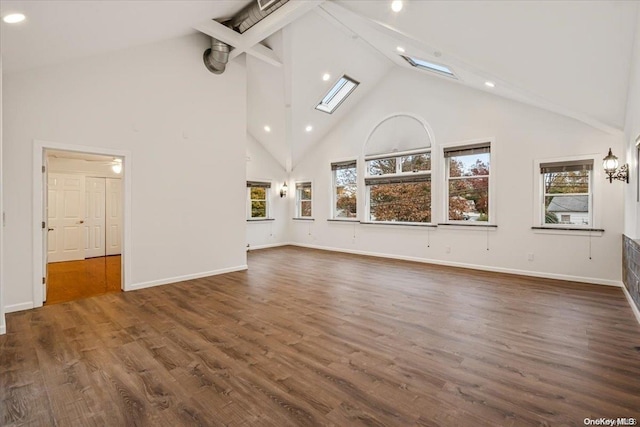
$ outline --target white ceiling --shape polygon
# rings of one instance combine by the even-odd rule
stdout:
[[[4,71],[11,72],[58,63],[98,54],[151,43],[195,33],[193,25],[208,18],[226,18],[232,16],[251,0],[179,1],[154,1],[80,0],[26,1],[0,0],[0,15],[19,11],[27,16],[27,21],[17,25],[0,24],[0,39]]]
[[[260,29],[237,39],[245,44],[237,52],[248,51],[248,130],[287,170],[298,162],[302,156],[353,109],[393,66],[410,67],[397,55],[396,46],[402,45],[408,54],[449,65],[456,73],[461,84],[517,100],[575,118],[598,128],[614,133],[623,128],[633,39],[638,13],[638,1],[538,1],[518,2],[496,1],[429,1],[405,0],[404,10],[396,14],[390,10],[390,0],[291,0]],[[19,10],[27,15],[27,21],[16,26],[0,25],[0,48],[5,72],[15,72],[186,35],[198,29],[216,31],[210,20],[232,16],[251,0],[169,1],[12,1],[0,0],[0,14]],[[362,83],[332,116],[313,108],[332,83],[345,73]],[[495,90],[483,86],[486,79],[496,82]],[[270,50],[254,43],[265,37]],[[328,83],[320,79],[325,71],[333,75]],[[309,124],[315,128],[310,134],[303,129]],[[264,133],[264,125],[271,126],[271,133]],[[423,73],[426,78],[445,78]]]

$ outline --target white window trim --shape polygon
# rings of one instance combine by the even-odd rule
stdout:
[[[356,218],[346,218],[336,217],[336,202],[337,204],[336,195],[336,175],[334,170],[330,170],[331,176],[331,185],[329,199],[331,202],[329,217],[333,220],[350,222],[359,221],[360,215],[360,185],[360,163],[356,157],[346,157],[348,158],[334,159],[329,162],[330,167],[333,163],[352,162],[356,163]],[[312,203],[313,201],[313,189],[312,187]],[[312,204],[312,214],[313,212],[313,202]]]
[[[272,194],[273,194],[274,183],[270,180],[264,179],[247,179],[248,182],[254,182],[269,183],[272,187],[265,189],[267,190],[265,195],[266,199],[266,217],[252,217],[251,214],[252,210],[251,209],[251,198],[250,187],[246,187],[247,198],[246,207],[246,217],[247,221],[262,221],[270,219],[273,219],[271,215]]]
[[[495,198],[497,177],[496,170],[496,157],[496,141],[494,137],[489,137],[441,144],[438,148],[439,156],[438,160],[442,166],[440,174],[442,185],[442,211],[443,224],[478,227],[492,227],[497,225],[497,216]],[[468,221],[460,220],[449,220],[449,185],[448,174],[449,164],[444,155],[445,149],[477,144],[489,143],[490,147],[490,162],[489,187],[489,217],[487,222]],[[477,177],[488,177],[485,175]]]
[[[294,208],[295,210],[293,218],[296,219],[306,219],[304,220],[314,219],[315,212],[315,208],[314,201],[316,197],[315,191],[314,184],[312,180],[303,180],[296,180],[293,187],[295,202]],[[304,184],[308,182],[311,186],[311,216],[301,216],[301,200],[297,188],[298,184]]]
[[[365,156],[362,167],[364,168],[364,176],[362,179],[362,183],[364,190],[364,214],[365,222],[369,224],[378,224],[383,225],[387,224],[424,225],[431,225],[435,224],[434,217],[435,212],[433,208],[434,192],[433,174],[434,166],[433,145],[431,147],[377,155]],[[396,177],[404,177],[407,176],[413,176],[417,177],[424,176],[429,176],[431,183],[430,201],[431,209],[431,221],[427,223],[422,223],[398,221],[376,221],[371,219],[370,204],[370,186],[366,185],[366,178],[373,178]],[[391,158],[399,159],[400,157],[420,154],[429,153],[430,157],[431,167],[429,171],[407,172],[401,172],[401,162],[396,159],[396,173],[380,175],[369,175],[368,162],[372,160]],[[360,182],[360,177],[357,181]]]
[[[600,214],[596,208],[597,204],[601,197],[604,181],[603,172],[599,166],[602,162],[601,158],[601,154],[587,154],[581,155],[536,159],[533,162],[533,181],[534,185],[533,192],[534,201],[533,218],[533,223],[532,227],[537,227],[536,231],[545,234],[572,234],[583,231],[589,232],[602,229]],[[587,225],[548,224],[544,224],[543,219],[544,189],[542,173],[540,171],[540,164],[567,161],[573,160],[593,160],[593,167],[590,184],[591,192],[591,196],[589,199],[589,207],[591,218],[591,224]],[[567,230],[567,228],[575,229],[577,230]]]

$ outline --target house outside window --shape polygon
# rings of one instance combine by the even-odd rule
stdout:
[[[366,190],[367,220],[373,222],[430,223],[432,219],[431,214],[431,154],[429,150],[423,149],[408,152],[366,157],[366,173],[365,182]]]
[[[271,184],[270,182],[247,181],[247,193],[248,205],[247,209],[248,215],[248,219],[264,219],[269,218],[269,199]]]
[[[591,227],[593,222],[592,207],[592,181],[593,159],[571,160],[555,162],[540,163],[540,178],[542,182],[542,226],[552,226]]]
[[[447,218],[448,222],[467,221],[471,223],[489,223],[491,218],[490,205],[490,179],[491,151],[490,142],[448,147],[444,148],[444,161],[445,159]]]
[[[335,219],[352,219],[357,217],[357,163],[355,159],[351,161],[331,163],[333,186],[333,210],[332,217]]]
[[[300,182],[296,184],[296,217],[301,218],[312,218],[312,186],[311,182]]]

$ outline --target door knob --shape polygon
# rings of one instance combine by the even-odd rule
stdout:
[[[84,220],[81,220],[76,223],[80,224],[83,224],[84,222]]]
[[[48,231],[52,231],[55,229],[52,228],[48,228]]]

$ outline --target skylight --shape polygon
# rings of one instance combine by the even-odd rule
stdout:
[[[355,90],[359,83],[345,75],[343,75],[329,91],[315,108],[318,110],[331,114],[346,98],[349,95]]]
[[[403,58],[411,65],[417,68],[422,69],[455,78],[457,78],[451,69],[443,65],[437,64],[424,60],[418,58],[399,55]]]

